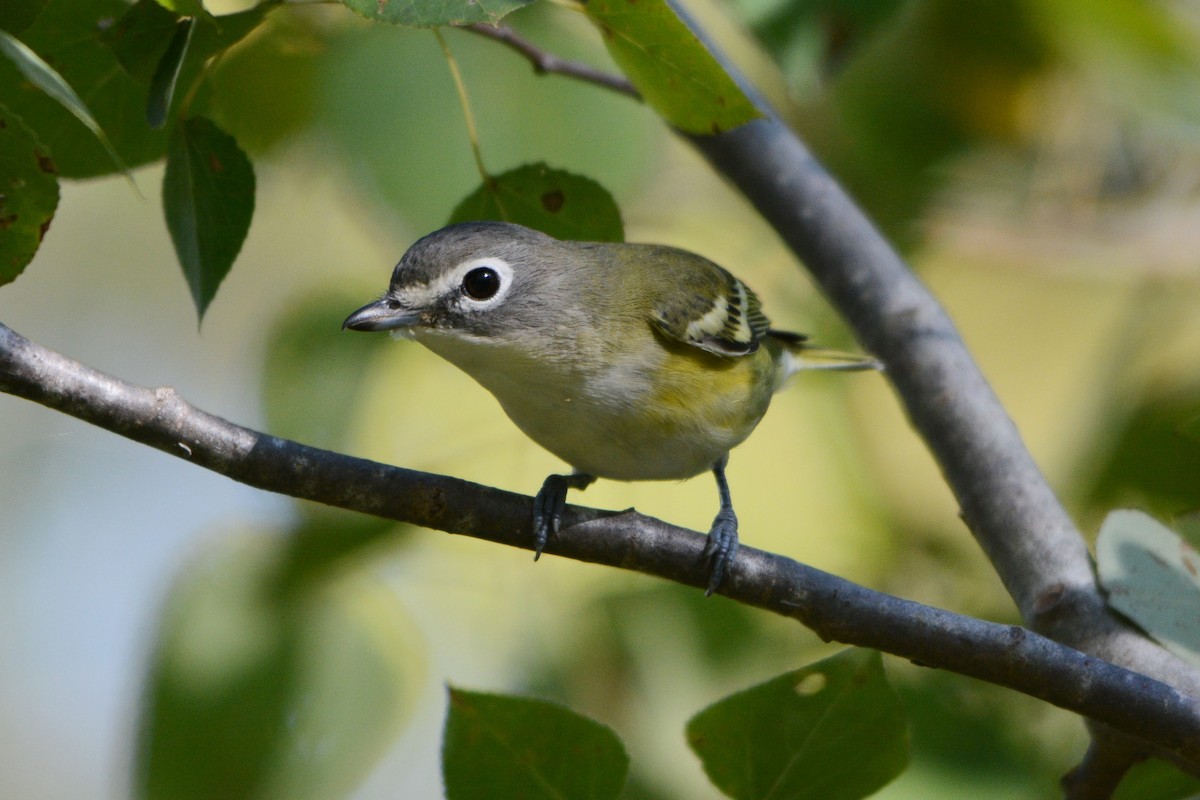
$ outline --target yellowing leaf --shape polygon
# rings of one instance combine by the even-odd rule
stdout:
[[[600,29],[609,52],[649,104],[672,125],[691,134],[714,134],[736,127],[761,115],[721,65],[664,0],[592,0],[585,5],[586,13]]]

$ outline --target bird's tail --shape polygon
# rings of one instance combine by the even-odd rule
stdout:
[[[856,371],[875,370],[884,370],[883,364],[872,356],[822,348],[810,345],[804,335],[771,329],[766,335],[780,346],[780,383],[797,372],[804,370]]]

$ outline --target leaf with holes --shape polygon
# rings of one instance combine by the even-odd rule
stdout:
[[[59,188],[54,166],[45,148],[40,145],[35,136],[17,116],[0,105],[0,286],[16,279],[35,254],[56,210],[59,198]]]
[[[1096,545],[1097,569],[1110,606],[1132,619],[1154,638],[1182,658],[1200,666],[1200,563],[1200,553],[1173,531],[1148,515],[1135,510],[1115,510],[1108,515],[1099,532]]]
[[[247,233],[254,210],[255,178],[252,166],[234,139],[205,117],[182,120],[174,127],[168,142],[166,168],[163,181],[163,204],[168,228],[200,317],[204,314],[237,255]]]
[[[474,23],[495,23],[511,12],[528,4],[533,0],[437,0],[433,2],[426,0],[341,0],[349,9],[370,20],[413,27],[428,27],[464,25]]]
[[[488,800],[500,798],[605,800],[618,797],[628,770],[628,757],[620,740],[609,728],[558,705],[535,699],[471,692],[450,687],[442,754],[444,783],[447,800]]]
[[[539,230],[557,238],[586,241],[623,241],[624,235],[620,212],[611,194],[598,183],[590,178],[551,168],[542,163],[523,166],[491,178],[459,203],[451,215],[450,223],[480,220],[497,220],[511,222]]]
[[[908,761],[908,726],[901,703],[885,679],[879,652],[852,648],[800,670],[793,671],[719,701],[693,717],[687,725],[687,739],[713,783],[734,800],[766,800],[773,797],[794,800],[854,800],[870,795],[899,775]]]
[[[650,106],[675,127],[693,134],[714,134],[734,128],[761,115],[717,60],[696,37],[665,0],[589,0],[584,11],[600,29],[607,49]]]

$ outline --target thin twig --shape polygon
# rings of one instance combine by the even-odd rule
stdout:
[[[622,76],[606,72],[581,62],[561,58],[542,49],[507,26],[476,23],[461,27],[466,30],[502,43],[528,60],[537,74],[559,74],[590,83],[621,93],[638,100],[643,99],[631,82]]]
[[[138,387],[92,369],[29,341],[0,323],[0,391],[29,399],[254,487],[369,514],[527,549],[532,548],[531,498],[456,479],[389,466],[313,448],[241,427],[192,407],[173,390]],[[720,592],[732,599],[799,620],[825,639],[879,649],[927,666],[944,669],[1008,687],[1092,718],[1140,739],[1200,776],[1200,701],[1157,681],[1094,658],[1019,627],[986,622],[877,592],[786,558],[743,546]],[[704,536],[633,512],[617,513],[570,506],[564,515],[565,530],[551,540],[546,553],[637,571],[697,587],[707,585]]]

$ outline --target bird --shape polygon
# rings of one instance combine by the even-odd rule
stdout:
[[[413,339],[465,372],[493,395],[512,422],[532,440],[568,464],[572,472],[548,475],[535,498],[532,528],[535,561],[560,527],[569,489],[582,490],[599,478],[622,481],[681,480],[711,471],[718,487],[719,505],[702,554],[707,570],[707,596],[721,588],[738,549],[738,525],[725,472],[730,450],[748,438],[789,376],[803,369],[865,370],[882,368],[873,357],[814,348],[804,335],[772,328],[758,296],[732,273],[701,255],[668,245],[564,240],[508,221],[475,221],[448,225],[415,241],[394,268],[386,293],[347,316],[342,329],[392,332],[396,337]]]

